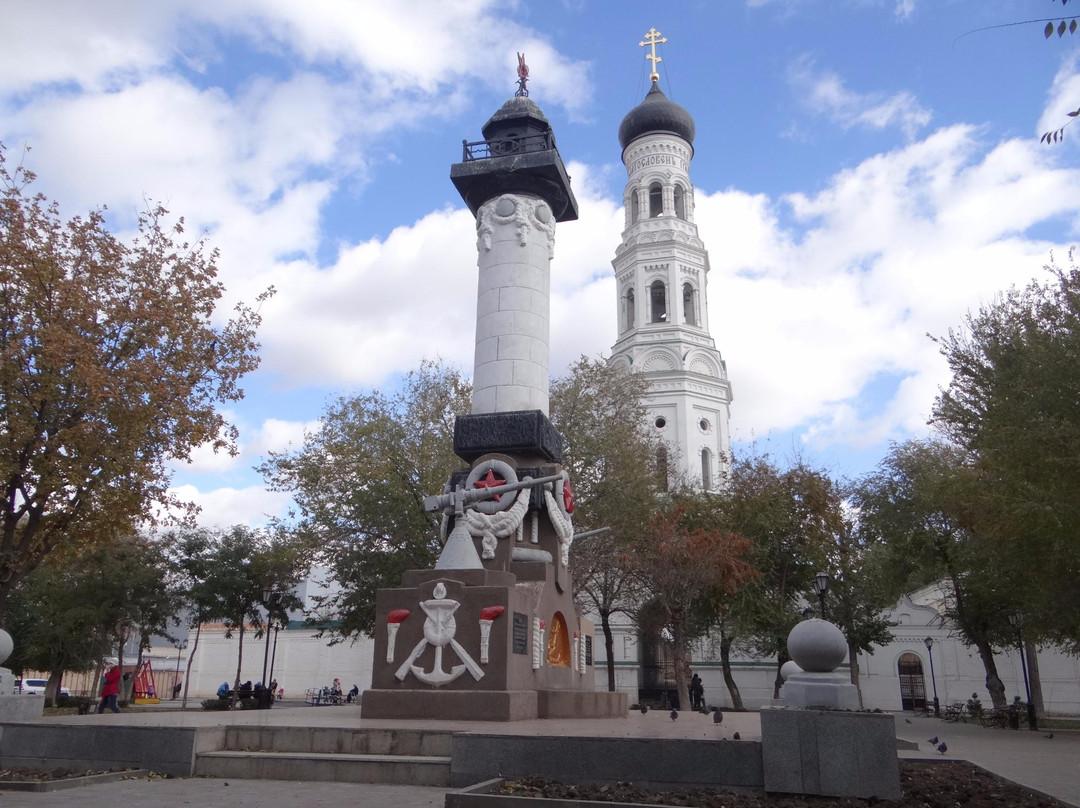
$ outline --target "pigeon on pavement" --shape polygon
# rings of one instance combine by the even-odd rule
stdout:
[[[938,736],[933,737],[927,741],[930,744],[935,745],[939,743],[939,739]]]
[[[741,740],[741,737],[739,732],[735,732],[733,735],[733,740],[737,741]]]
[[[946,743],[942,742],[937,746],[937,750],[943,755],[946,753],[948,748]]]
[[[649,709],[647,705],[641,705],[640,708],[640,712],[645,715],[648,711],[648,708]]]
[[[1054,738],[1054,734],[1055,733],[1051,732],[1045,735],[1044,734],[1044,738],[1050,739]]]
[[[674,709],[671,710],[670,716],[672,721],[676,721],[678,719],[679,715],[678,711]]]
[[[723,719],[723,713],[718,709],[713,710],[713,724],[720,724]]]

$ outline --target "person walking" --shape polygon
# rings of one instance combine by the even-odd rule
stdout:
[[[114,713],[121,712],[117,705],[119,690],[119,686],[122,674],[119,666],[114,663],[108,663],[104,677],[104,682],[102,690],[102,699],[97,710],[97,714],[102,714],[107,707]]]

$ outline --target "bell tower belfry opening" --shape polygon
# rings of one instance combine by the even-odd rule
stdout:
[[[656,46],[668,40],[652,28],[639,45],[648,49],[644,57],[651,62],[650,88],[643,101],[625,116],[618,132],[628,179],[624,189],[624,230],[612,264],[617,281],[618,338],[612,348],[611,362],[645,374],[650,384],[647,399],[650,420],[671,450],[668,455],[668,484],[688,483],[709,491],[721,483],[730,455],[729,409],[732,396],[725,363],[710,333],[707,288],[709,258],[694,219],[694,188],[689,175],[694,152],[695,124],[690,114],[660,91]]]

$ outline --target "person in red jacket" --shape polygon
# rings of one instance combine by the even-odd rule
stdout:
[[[102,714],[107,706],[113,713],[119,713],[120,711],[117,705],[119,690],[119,685],[121,678],[121,672],[118,666],[113,663],[108,663],[104,677],[104,683],[102,691],[102,700],[97,710],[97,714]]]

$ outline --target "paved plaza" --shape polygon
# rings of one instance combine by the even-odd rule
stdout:
[[[721,740],[731,739],[735,731],[745,740],[760,740],[758,713],[727,713],[720,725],[713,724],[711,716],[684,712],[673,722],[666,711],[633,712],[625,719],[573,720],[540,720],[516,722],[443,722],[362,720],[357,705],[315,707],[287,705],[270,711],[206,712],[200,710],[174,711],[164,704],[161,709],[143,712],[40,719],[52,723],[196,727],[235,724],[276,726],[383,727],[443,729],[514,735],[672,738]],[[442,805],[447,788],[336,783],[184,778],[126,781],[42,794],[4,792],[0,797],[5,808],[40,806],[78,806],[82,808],[158,808],[162,805],[222,806],[226,808],[264,808],[268,806],[322,806],[361,805],[365,808],[425,808]],[[991,771],[1080,807],[1080,732],[1054,732],[1054,739],[1047,739],[1044,732],[1015,731],[984,728],[976,724],[948,723],[929,718],[897,714],[897,737],[919,744],[919,751],[900,752],[902,758],[941,758],[927,741],[934,736],[948,742],[947,758],[968,760]]]

